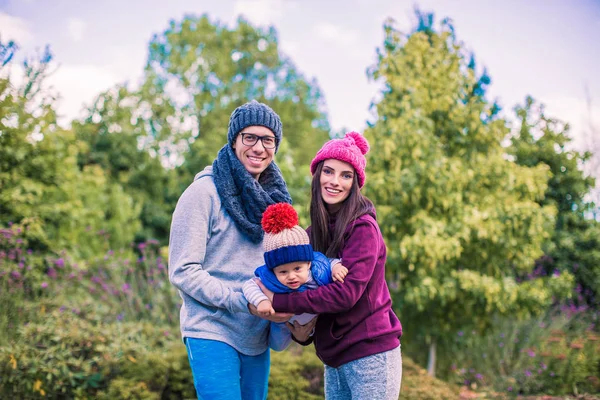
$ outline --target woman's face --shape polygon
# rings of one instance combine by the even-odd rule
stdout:
[[[270,149],[264,148],[262,140],[257,140],[255,144],[250,146],[245,144],[243,139],[244,135],[248,136],[245,141],[249,142],[248,137],[252,138],[256,141],[256,137],[269,137],[275,139],[274,133],[268,128],[261,126],[250,126],[243,129],[237,136],[236,140],[233,145],[233,148],[237,157],[251,175],[257,180],[261,173],[266,169],[273,159],[275,148]]]
[[[337,212],[340,208],[343,201],[347,199],[351,191],[353,181],[355,172],[353,167],[349,163],[335,159],[326,159],[323,164],[320,179],[321,195],[330,212]]]

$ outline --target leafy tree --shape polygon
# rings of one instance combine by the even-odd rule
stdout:
[[[163,166],[160,157],[156,154],[161,144],[153,139],[153,128],[143,116],[143,110],[149,106],[146,100],[140,100],[139,95],[130,91],[124,86],[118,86],[99,95],[92,106],[88,110],[88,116],[82,121],[73,121],[73,128],[81,145],[77,163],[82,168],[93,166],[100,167],[107,175],[112,184],[121,186],[123,191],[133,199],[136,208],[140,208],[140,217],[141,227],[136,233],[136,241],[140,242],[152,238],[160,239],[165,244],[167,240],[169,224],[175,201],[171,193],[176,190],[171,190],[170,179],[174,174]],[[169,111],[174,114],[174,108],[170,106]]]
[[[517,133],[511,138],[511,146],[509,150],[519,165],[530,166],[547,165],[551,173],[547,181],[548,187],[544,198],[538,201],[542,205],[554,205],[558,211],[554,233],[545,244],[544,249],[545,256],[537,261],[534,273],[550,275],[557,271],[569,271],[576,277],[577,302],[592,305],[597,308],[600,303],[600,223],[592,219],[586,219],[586,213],[592,205],[586,202],[586,197],[594,187],[595,182],[594,178],[585,174],[582,169],[591,159],[592,154],[588,152],[581,153],[571,148],[572,139],[569,135],[569,126],[554,118],[547,116],[542,105],[538,104],[532,97],[526,97],[524,105],[514,108],[518,119]]]
[[[108,184],[101,169],[92,168],[80,171],[77,167],[78,146],[72,131],[60,128],[56,123],[55,98],[45,84],[52,53],[47,49],[37,57],[24,62],[24,82],[16,87],[12,85],[9,72],[15,48],[0,44],[0,53],[4,59],[0,75],[0,226],[15,224],[27,232],[25,239],[32,249],[55,251],[62,248],[76,249],[75,255],[84,256],[96,253],[105,248],[107,236],[109,244],[123,246],[128,245],[136,228],[137,210],[126,207],[131,199],[124,195],[118,186]]]
[[[498,117],[498,107],[485,99],[485,90],[490,78],[485,74],[478,74],[473,57],[466,54],[461,43],[457,40],[451,22],[443,21],[438,30],[432,26],[433,18],[420,13],[420,28],[408,36],[399,32],[392,21],[386,21],[384,47],[378,51],[378,64],[371,69],[370,76],[384,84],[381,100],[376,105],[378,119],[366,133],[372,145],[368,194],[376,203],[380,225],[388,246],[388,278],[401,319],[406,327],[407,341],[425,338],[429,345],[429,373],[435,374],[436,348],[460,329],[486,330],[495,314],[521,316],[543,312],[555,296],[565,296],[573,283],[571,274],[535,279],[523,279],[535,259],[542,254],[541,245],[548,238],[554,223],[555,207],[539,205],[547,189],[548,168],[544,165],[533,167],[520,166],[507,159],[502,142],[509,132],[506,121]]]

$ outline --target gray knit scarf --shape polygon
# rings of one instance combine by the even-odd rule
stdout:
[[[250,174],[239,160],[230,145],[226,144],[219,152],[213,164],[213,177],[220,199],[226,210],[232,218],[239,229],[254,243],[261,243],[263,236],[263,232],[261,224],[262,214],[269,205],[280,202],[293,203],[281,172],[274,162],[270,163],[268,167],[261,173],[258,181]]]

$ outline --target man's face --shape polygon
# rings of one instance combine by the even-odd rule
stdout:
[[[275,136],[270,129],[262,126],[250,126],[243,129],[237,136],[236,140],[233,145],[233,148],[237,157],[251,175],[257,180],[261,173],[266,169],[273,159],[276,148],[268,149],[263,144],[263,140],[257,139],[257,137],[261,137],[268,141],[275,141]],[[256,141],[253,145],[244,144],[253,142]]]

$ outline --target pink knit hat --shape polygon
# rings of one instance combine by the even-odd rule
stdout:
[[[356,132],[348,132],[342,139],[333,139],[325,143],[321,149],[317,153],[310,166],[311,172],[314,175],[319,162],[329,159],[335,159],[346,162],[352,165],[357,174],[359,187],[362,188],[365,182],[366,176],[365,172],[366,162],[365,154],[369,151],[369,145],[367,140],[360,134]]]

